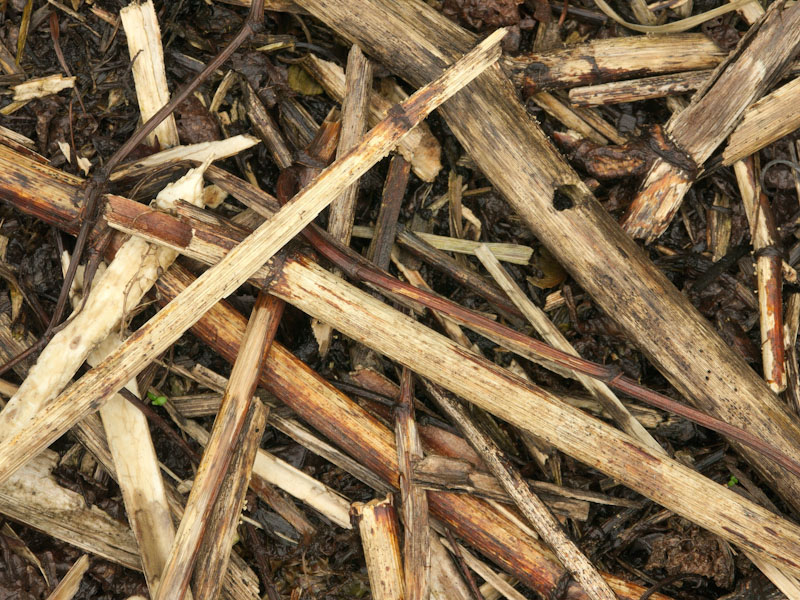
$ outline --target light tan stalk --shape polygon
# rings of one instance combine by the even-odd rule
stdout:
[[[376,499],[366,503],[357,502],[352,505],[351,514],[354,521],[358,524],[367,565],[372,595],[375,600],[404,600],[404,579],[396,511],[392,503],[392,498],[390,494],[385,500]]]
[[[252,400],[265,352],[272,342],[282,313],[282,302],[262,292],[256,302],[218,414],[194,481],[191,492],[156,594],[154,600],[181,599],[185,595],[196,559],[205,535],[215,538],[222,532],[207,529],[220,489],[230,465],[238,459],[242,447],[249,444],[234,445],[242,433],[247,418],[259,420],[251,414]],[[253,434],[262,437],[264,415],[261,415],[262,428],[255,427]],[[244,466],[248,482],[253,459]],[[236,505],[243,497],[230,499]],[[227,533],[219,537],[224,538],[231,533],[226,526]]]
[[[672,117],[664,129],[678,149],[669,163],[663,156],[654,161],[624,219],[623,227],[631,235],[651,242],[664,232],[678,209],[695,176],[695,172],[734,129],[747,108],[761,96],[777,79],[795,55],[800,44],[800,5],[786,6],[782,2],[773,3],[760,21],[752,26],[731,55],[717,68],[707,84],[694,95],[689,106]]]
[[[408,134],[404,139],[399,142],[397,150],[407,160],[411,163],[414,173],[424,181],[433,181],[441,168],[440,154],[441,150],[439,143],[429,130],[428,125],[424,123],[419,125]],[[333,99],[342,103],[346,93],[346,80],[345,75],[341,68],[334,63],[322,60],[312,54],[307,54],[302,65],[320,84]],[[386,117],[393,103],[379,94],[373,92],[370,96],[369,117],[369,124],[373,126]]]
[[[785,390],[787,382],[785,359],[782,292],[782,257],[776,246],[778,237],[772,210],[767,197],[761,189],[754,158],[750,157],[745,160],[734,163],[734,169],[746,214],[750,225],[751,242],[755,254],[759,304],[759,317],[761,337],[761,348],[764,378],[775,393]]]
[[[500,52],[499,44],[506,30],[498,30],[432,83],[421,89],[396,109],[354,149],[323,172],[308,186],[215,266],[208,270],[167,307],[136,332],[101,364],[61,395],[59,399],[37,416],[24,430],[0,443],[0,480],[6,478],[38,450],[45,447],[80,419],[98,408],[129,379],[164,350],[221,298],[232,292],[311,221],[332,199],[389,151],[414,123],[419,122],[440,104],[497,60]]]
[[[587,558],[567,536],[558,522],[538,496],[529,487],[516,468],[514,468],[494,441],[476,425],[459,402],[440,389],[426,382],[426,388],[439,406],[458,427],[464,436],[475,449],[512,498],[519,509],[562,563],[582,586],[587,595],[594,600],[616,600],[616,596],[607,583]]]
[[[575,356],[579,355],[558,329],[541,309],[535,306],[504,269],[488,247],[482,245],[476,249],[475,254],[487,270],[548,344]],[[615,421],[622,430],[657,452],[666,454],[660,445],[630,413],[611,389],[603,382],[578,374],[572,374],[613,417]]]
[[[146,121],[169,101],[169,89],[167,84],[160,28],[152,0],[143,2],[134,1],[120,11],[120,17],[125,31],[138,102],[142,121]],[[169,148],[180,144],[174,115],[169,115],[146,138],[148,144],[155,147]]]
[[[82,579],[89,566],[89,559],[87,555],[82,555],[72,566],[59,583],[58,585],[48,597],[47,600],[71,600],[78,591]]]

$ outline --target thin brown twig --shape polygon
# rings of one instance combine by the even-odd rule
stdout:
[[[793,473],[800,475],[800,463],[749,432],[688,406],[679,403],[664,395],[643,387],[624,375],[616,368],[598,364],[565,353],[498,323],[436,294],[415,287],[400,281],[373,266],[369,261],[331,238],[325,231],[312,224],[302,233],[319,252],[352,278],[366,282],[387,291],[416,301],[431,309],[440,311],[465,326],[516,351],[546,359],[564,367],[603,381],[610,387],[648,404],[677,415],[735,440],[760,452]]]

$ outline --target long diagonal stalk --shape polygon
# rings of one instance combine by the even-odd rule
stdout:
[[[97,409],[128,380],[173,343],[214,304],[231,293],[307,225],[346,187],[362,175],[394,146],[400,138],[438,106],[497,60],[500,54],[499,44],[506,32],[499,29],[436,79],[399,105],[352,150],[324,171],[307,187],[217,264],[205,273],[125,342],[102,363],[69,388],[22,431],[0,443],[0,481],[4,480],[31,457],[55,440],[79,420]]]

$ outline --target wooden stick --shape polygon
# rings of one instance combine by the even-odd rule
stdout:
[[[121,9],[120,18],[125,31],[139,108],[142,120],[146,121],[169,102],[169,89],[167,83],[160,29],[152,1],[148,0],[144,3],[134,2]],[[150,146],[167,148],[180,145],[175,117],[171,113],[145,138]]]
[[[796,101],[800,88],[800,78],[796,78],[762,98],[749,107],[736,128],[729,137],[728,144],[723,153],[723,163],[729,165],[750,155],[755,154],[763,148],[800,127],[800,112]]]
[[[662,157],[653,163],[624,219],[623,226],[630,235],[651,242],[664,232],[678,209],[695,176],[695,171],[705,162],[720,143],[729,135],[740,120],[744,111],[774,83],[795,55],[800,44],[800,7],[794,6],[788,8],[781,2],[773,4],[758,23],[750,28],[733,53],[717,68],[707,84],[695,94],[689,107],[673,116],[664,129],[675,146],[675,152],[669,159]]]
[[[342,117],[337,156],[342,156],[358,142],[367,130],[372,82],[372,66],[358,45],[354,43],[348,55],[344,94],[342,100]],[[328,219],[328,231],[336,239],[349,247],[351,238],[359,187],[357,180],[344,191],[340,197],[330,205]],[[320,355],[324,356],[329,349],[333,330],[328,324],[313,322],[312,328],[318,344]]]
[[[503,268],[486,245],[476,249],[476,255],[495,280],[528,319],[537,331],[551,346],[577,356],[578,354],[544,312],[534,305]],[[602,382],[576,374],[578,380],[604,407],[613,417],[622,430],[657,452],[666,454],[660,445],[629,412],[609,387]]]
[[[504,59],[504,65],[516,85],[522,87],[526,95],[547,90],[594,85],[630,78],[676,72],[715,68],[726,55],[711,39],[702,34],[684,34],[636,36],[600,39],[562,49],[530,54]]]
[[[412,130],[404,139],[399,142],[397,150],[403,157],[411,163],[414,172],[421,180],[430,182],[434,180],[441,168],[440,154],[441,150],[438,140],[433,136],[426,124],[422,123]],[[334,63],[322,60],[312,54],[307,54],[301,64],[320,84],[334,100],[343,103],[346,93],[346,84],[345,75],[340,67]],[[373,126],[386,117],[391,106],[391,102],[377,93],[372,93],[370,97],[369,116],[369,124]]]
[[[428,504],[426,491],[414,481],[414,465],[424,458],[424,454],[414,418],[413,395],[413,386],[411,372],[404,368],[401,379],[401,387],[400,402],[396,410],[395,431],[397,446],[403,521],[405,528],[403,552],[405,600],[427,600],[430,586],[430,531],[428,523]]]
[[[696,90],[704,85],[711,75],[712,71],[708,70],[698,70],[657,76],[653,77],[613,82],[589,86],[575,87],[569,91],[569,101],[578,106],[593,106],[640,101],[687,93]]]
[[[219,299],[231,293],[316,216],[336,194],[365,172],[396,143],[413,124],[421,120],[443,101],[497,60],[500,51],[499,42],[505,34],[505,30],[498,30],[430,85],[420,89],[378,126],[353,150],[326,170],[275,215],[201,277],[167,308],[156,315],[103,362],[66,391],[22,432],[0,443],[0,482],[36,451],[45,447],[85,415],[95,410],[126,381],[171,344]]]
[[[84,554],[75,562],[59,583],[58,585],[49,596],[47,600],[71,600],[78,591],[83,577],[89,566],[89,560],[88,556]]]
[[[778,393],[786,388],[787,381],[785,358],[782,294],[782,257],[777,245],[778,236],[772,210],[767,198],[761,189],[754,157],[734,163],[734,169],[746,214],[750,225],[751,241],[756,259],[756,268],[758,284],[759,314],[762,358],[764,377],[772,390]]]
[[[531,100],[544,110],[545,112],[571,130],[575,130],[583,136],[601,144],[606,144],[608,140],[587,123],[568,106],[562,102],[550,92],[539,92],[531,96]]]
[[[397,515],[393,505],[391,494],[383,500],[376,499],[366,503],[357,502],[352,505],[351,514],[354,521],[359,527],[369,576],[372,595],[377,600],[404,600],[403,568],[399,542],[399,528],[397,522]]]
[[[247,80],[242,79],[242,89],[244,93],[245,105],[249,119],[259,137],[269,150],[277,166],[281,169],[287,168],[293,164],[293,156],[285,141],[279,129],[269,114],[256,93]]]
[[[99,410],[130,524],[139,546],[143,570],[151,594],[157,589],[175,534],[165,487],[146,416],[120,395],[116,394]],[[120,15],[126,34],[141,117],[145,122],[169,101],[160,31],[153,3],[149,1],[143,4],[133,3],[122,9]],[[175,196],[203,207],[202,167],[195,172],[195,181],[179,180],[189,184],[180,194],[159,193],[162,208],[174,208]],[[176,123],[173,115],[169,115],[146,139],[151,146],[169,148],[180,144]],[[113,331],[88,357],[88,363],[94,367],[122,342]],[[142,248],[144,261],[147,256],[164,256],[158,264],[159,269],[167,268],[176,255],[146,245]],[[139,399],[140,393],[134,377],[125,386]],[[125,283],[120,290],[123,295],[129,295],[131,283]],[[142,281],[139,289],[145,291],[148,286]],[[164,189],[183,189],[177,184]],[[124,319],[124,313],[119,313],[117,320]],[[87,290],[92,282],[83,282]],[[133,302],[138,302],[138,294],[134,294]]]
[[[529,431],[574,457],[600,469],[647,496],[726,538],[755,552],[763,553],[766,548],[774,548],[768,559],[791,570],[794,566],[777,551],[774,538],[766,529],[773,530],[776,516],[755,506],[739,506],[739,497],[610,427],[562,405],[543,390],[525,384],[509,374],[387,307],[364,293],[343,285],[323,270],[303,260],[288,260],[270,291],[315,317],[331,323],[346,335],[371,347],[511,423]],[[669,482],[680,479],[682,492],[676,495]],[[407,339],[419,339],[420,343],[412,347],[407,344]],[[736,526],[725,523],[735,515]],[[794,532],[794,526],[784,521],[785,526]],[[622,447],[629,449],[630,454],[619,452]],[[722,517],[717,511],[725,512],[727,519]],[[697,506],[690,498],[698,498]]]
[[[342,126],[337,149],[337,157],[341,157],[354,146],[366,132],[372,86],[372,66],[358,45],[353,45],[348,56],[344,95],[342,101]],[[338,199],[331,203],[329,210],[328,229],[329,233],[345,245],[349,246],[359,186],[357,182],[350,186]]]
[[[282,302],[262,292],[255,305],[218,415],[215,420],[211,435],[194,480],[193,486],[167,562],[163,570],[161,582],[156,592],[155,600],[163,600],[169,598],[183,598],[190,580],[194,563],[205,535],[210,534],[214,537],[221,532],[208,531],[207,524],[226,473],[238,451],[234,444],[241,434],[248,416],[252,419],[251,404],[264,354],[275,335],[282,311]],[[249,474],[252,464],[252,459],[246,468]],[[259,438],[263,429],[256,428]]]
[[[379,212],[372,241],[367,251],[367,258],[381,269],[388,269],[390,262],[390,255],[394,242],[398,219],[406,189],[410,172],[410,163],[406,162],[401,156],[395,155],[391,160],[384,185]]]
[[[798,355],[796,347],[798,331],[800,327],[800,293],[796,292],[790,294],[785,304],[784,331],[785,362],[787,373],[787,388],[784,395],[794,412],[800,414],[800,369],[798,369]]]
[[[308,422],[395,486],[397,485],[397,454],[392,433],[357,405],[334,388],[276,342],[271,348],[262,375],[262,383]],[[559,579],[564,570],[551,561],[546,550],[515,524],[481,501],[462,495],[429,491],[429,504],[433,513],[453,527],[459,536],[480,548],[502,568],[510,571],[534,589],[546,593]],[[195,327],[194,332],[214,347],[228,360],[232,360],[245,327],[245,319],[224,302],[213,307]],[[159,282],[159,291],[165,299],[172,298],[188,286],[192,276],[174,266]],[[622,599],[637,600],[644,591],[640,588],[609,575],[608,579]]]
[[[492,439],[474,423],[459,402],[436,387],[426,383],[426,388],[438,405],[456,424],[464,436],[481,456],[512,498],[517,506],[562,563],[582,586],[587,595],[594,600],[616,600],[616,596],[591,563],[567,536],[545,505],[533,492],[519,473]]]
[[[437,535],[430,534],[431,563],[435,566],[431,569],[431,590],[430,597],[434,600],[473,600],[471,593],[464,581],[452,559]]]
[[[108,520],[108,515],[96,508],[85,509],[85,501],[81,495],[61,487],[49,473],[59,460],[57,454],[47,451],[36,458],[43,458],[44,466],[33,461],[19,473],[19,485],[15,477],[6,487],[0,487],[0,511],[47,534],[129,568],[143,571],[136,539],[120,522]],[[107,444],[103,426],[99,415],[93,415],[77,425],[72,431],[113,478],[118,477],[112,456]],[[258,598],[258,588],[256,576],[242,560],[235,560],[225,574],[224,597],[236,600],[252,600]],[[10,317],[0,314],[0,359],[6,360],[19,353],[35,341],[30,335],[20,339],[16,336],[10,337]],[[179,518],[183,510],[183,498],[167,484],[162,484],[166,489],[172,512]],[[33,499],[24,495],[34,489],[38,495]],[[149,532],[150,536],[163,536],[163,532]],[[153,521],[155,527],[160,526],[158,521]],[[168,546],[163,556],[169,552]]]
[[[162,166],[188,160],[196,161],[202,163],[212,158],[216,160],[232,156],[259,143],[259,139],[250,135],[237,135],[223,140],[212,142],[205,142],[170,148],[144,158],[123,164],[113,171],[109,179],[112,182],[121,180],[128,177],[137,177]]]
[[[707,412],[770,439],[787,454],[797,454],[800,429],[761,378],[723,342],[706,320],[698,313],[608,215],[557,153],[517,100],[515,91],[498,66],[489,70],[440,109],[452,131],[492,183],[562,265],[567,265],[573,277],[690,402]],[[372,55],[411,82],[420,82],[440,70],[468,47],[472,36],[423,3],[415,0],[389,4],[366,0],[297,0],[299,4],[350,39],[355,39]],[[748,460],[788,503],[800,506],[800,479],[749,451],[743,450]]]
[[[0,439],[7,438],[22,428],[64,388],[91,351],[115,329],[122,318],[136,307],[142,297],[150,288],[160,272],[171,264],[177,255],[175,251],[150,245],[140,239],[130,239],[120,249],[115,259],[93,287],[93,291],[64,328],[57,333],[42,352],[18,391],[0,414]],[[194,169],[182,180],[164,189],[159,195],[160,200],[168,205],[180,196],[188,201],[202,203],[202,169]]]
[[[239,522],[250,480],[254,459],[263,435],[268,411],[261,402],[252,402],[238,439],[234,440],[236,450],[228,471],[220,485],[220,490],[212,513],[208,519],[205,529],[213,535],[206,535],[198,552],[194,578],[194,590],[197,598],[217,598],[223,583],[223,575],[226,571],[231,557],[234,535]],[[161,597],[177,598],[181,596],[170,595]]]
[[[484,243],[489,248],[497,259],[508,263],[523,265],[528,265],[533,255],[533,247],[513,243],[489,242],[481,242],[415,231],[411,234],[421,239],[434,248],[447,252],[451,252],[474,255],[477,247]],[[374,235],[374,228],[367,226],[357,226],[352,227],[353,237],[371,239]],[[400,233],[407,230],[401,229]]]

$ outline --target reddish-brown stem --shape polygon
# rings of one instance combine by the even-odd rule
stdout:
[[[509,342],[511,346],[522,348],[534,354],[570,369],[603,381],[613,388],[645,403],[670,412],[738,441],[760,452],[793,473],[800,475],[800,464],[749,432],[677,402],[664,395],[648,389],[625,377],[615,368],[597,364],[565,353],[537,340],[531,338],[437,295],[401,282],[375,267],[360,255],[340,245],[319,227],[312,225],[304,230],[303,234],[319,252],[352,278],[369,283],[389,292],[414,300],[433,310],[439,311],[478,333]]]

